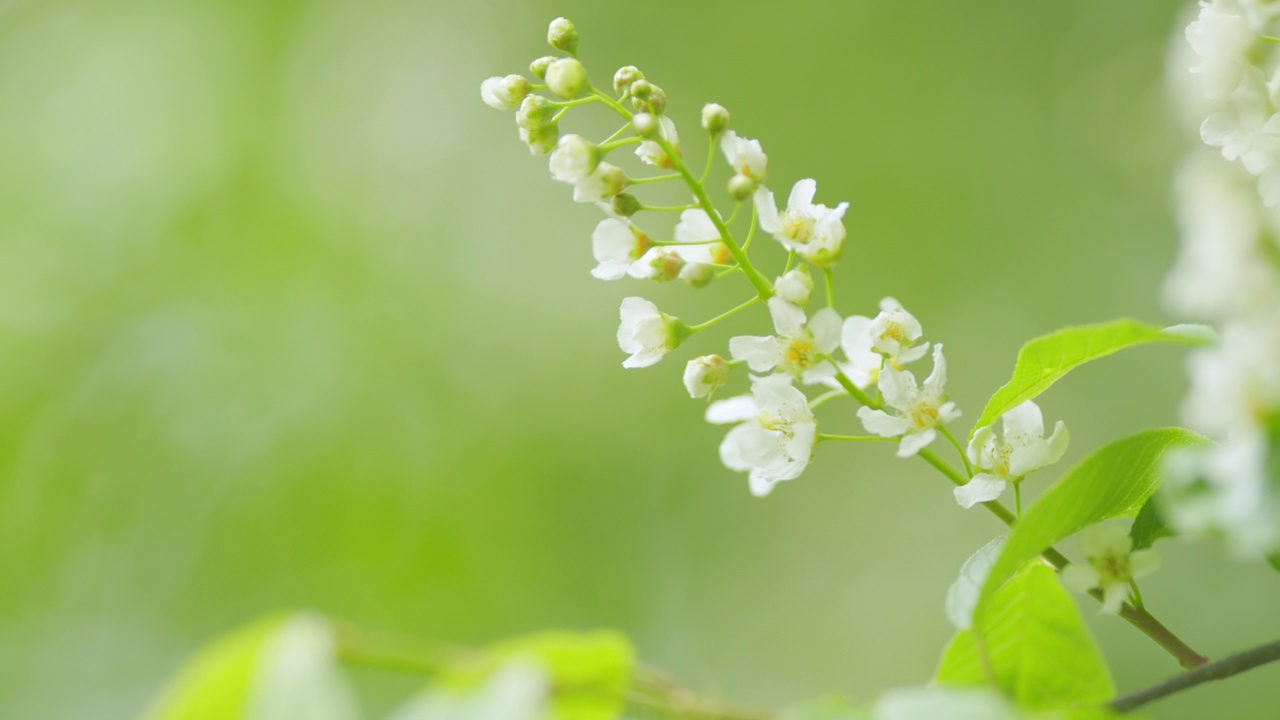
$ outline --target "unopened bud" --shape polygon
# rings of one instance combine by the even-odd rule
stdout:
[[[728,111],[721,105],[714,103],[708,103],[703,107],[701,118],[703,128],[713,135],[717,135],[723,132],[728,126],[730,117]]]
[[[544,56],[531,62],[529,69],[534,76],[540,79],[544,79],[548,68],[558,57],[555,56]]]
[[[531,90],[531,86],[527,79],[519,75],[510,75],[505,77],[492,77],[482,82],[481,87],[482,100],[491,107],[501,110],[509,110],[518,107]]]
[[[729,180],[727,188],[729,193],[732,198],[740,202],[748,200],[752,195],[757,185],[749,177],[740,174],[736,174]]]
[[[565,18],[561,17],[552,21],[549,26],[547,39],[551,46],[564,52],[572,54],[576,51],[579,37],[573,23]]]
[[[707,397],[715,390],[727,383],[729,376],[729,366],[723,358],[717,355],[708,355],[690,360],[686,367],[683,378],[685,386],[693,399]]]
[[[653,88],[647,104],[650,110],[655,114],[660,115],[664,113],[667,105],[667,99],[665,91],[656,85],[651,87]]]
[[[658,121],[654,116],[646,112],[642,112],[633,116],[631,123],[633,128],[637,135],[643,138],[650,138],[654,136],[658,129]]]
[[[669,249],[660,249],[656,252],[649,253],[650,258],[648,263],[650,272],[648,278],[658,282],[670,281],[682,276],[682,272],[687,262],[679,253]]]
[[[519,127],[531,132],[541,128],[549,123],[555,112],[555,108],[550,100],[542,96],[530,94],[524,98],[516,114],[516,121]]]
[[[616,94],[620,96],[627,92],[631,87],[634,82],[643,78],[643,72],[634,66],[626,66],[621,68],[615,73],[613,81]]]
[[[680,278],[693,288],[702,288],[709,284],[715,277],[715,268],[709,264],[701,263],[690,263],[683,268],[680,274]]]
[[[548,68],[545,77],[548,86],[551,91],[562,98],[569,99],[577,98],[587,86],[588,80],[585,68],[576,58],[560,58],[551,63]]]
[[[811,297],[814,285],[814,281],[805,267],[801,265],[778,278],[775,284],[775,290],[778,297],[794,305],[803,306],[808,303]]]
[[[641,209],[641,203],[635,196],[628,193],[619,193],[612,198],[611,209],[614,214],[624,217],[629,217],[633,215]]]
[[[532,155],[544,155],[550,152],[556,147],[559,136],[558,124],[550,123],[529,131],[523,127],[519,129],[520,137],[528,146]]]
[[[644,101],[649,98],[653,90],[653,86],[649,81],[645,80],[641,77],[632,82],[630,86],[630,93],[635,100]]]

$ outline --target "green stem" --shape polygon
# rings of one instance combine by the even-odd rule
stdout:
[[[969,477],[973,476],[974,472],[966,453],[962,446],[955,437],[945,425],[939,424],[938,429],[944,437],[948,439],[959,455],[964,466],[966,473]]]
[[[672,212],[681,212],[685,210],[690,209],[695,206],[688,205],[672,206],[659,206],[641,205],[639,209],[643,211]],[[708,244],[722,242],[718,239],[713,240],[685,242],[683,243],[672,243],[675,244]]]
[[[834,295],[834,289],[832,273],[831,269],[829,268],[823,268],[823,272],[825,279],[827,302],[829,308],[834,308],[835,304]]]
[[[821,395],[810,401],[808,406],[812,409],[816,408],[835,398],[847,396],[847,393],[842,389],[835,389]]]
[[[1138,609],[1142,609],[1145,608],[1145,603],[1140,589],[1135,579],[1131,577],[1129,580],[1130,587],[1133,592],[1133,606]]]
[[[751,225],[746,239],[742,247],[744,252],[749,249],[756,232],[757,224],[757,209],[753,201],[751,206],[752,208]],[[735,208],[735,216],[737,212],[737,208]]]
[[[818,442],[829,441],[866,442],[882,442],[886,441],[893,442],[897,440],[894,438],[889,438],[878,436],[859,436],[843,435],[821,434],[818,437]]]
[[[564,101],[552,101],[548,104],[553,107],[568,108],[596,102],[600,99],[596,96],[588,96],[586,97]]]
[[[1015,482],[1013,485],[1014,489],[1015,507],[1016,516],[1020,519],[1022,511],[1021,508],[1021,492],[1020,490],[1021,486],[1020,482]]]
[[[628,137],[623,139],[614,140],[600,144],[597,148],[603,153],[607,153],[615,149],[629,145],[638,143],[642,141],[639,137]]]
[[[759,302],[760,298],[758,296],[752,298],[744,303],[722,314],[702,323],[696,325],[688,326],[688,329],[695,332],[703,330]]]
[[[620,128],[599,144],[602,146],[607,145],[620,137],[632,127],[629,122]]]
[[[711,135],[708,144],[708,151],[703,171],[700,176],[699,182],[705,186],[706,181],[709,176],[712,166],[715,154],[716,144],[714,135]]]
[[[640,178],[630,178],[628,181],[628,185],[635,185],[648,184],[680,179],[680,174],[667,174],[665,175],[655,176]]]

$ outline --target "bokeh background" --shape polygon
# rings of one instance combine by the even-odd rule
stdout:
[[[1021,341],[1065,324],[1130,315],[1163,322],[1157,291],[1177,241],[1167,198],[1170,173],[1187,140],[1167,110],[1163,62],[1183,5],[1165,0],[934,3],[550,2],[293,1],[9,0],[0,9],[0,717],[134,718],[184,658],[209,639],[266,611],[312,607],[376,627],[473,644],[543,627],[618,628],[632,635],[646,661],[715,696],[763,708],[835,690],[865,700],[882,688],[927,680],[949,634],[941,598],[961,562],[999,530],[990,516],[957,509],[948,484],[922,464],[894,461],[888,447],[824,446],[807,474],[761,501],[716,460],[723,429],[706,425],[678,382],[684,357],[716,350],[730,333],[760,331],[765,314],[741,317],[649,371],[623,371],[614,338],[619,298],[638,291],[690,321],[709,317],[746,297],[740,278],[704,290],[599,283],[587,275],[596,209],[575,204],[519,142],[511,118],[480,103],[477,84],[545,54],[545,23],[561,14],[577,22],[588,67],[602,83],[622,64],[636,64],[665,89],[690,156],[702,156],[696,114],[706,100],[730,107],[739,132],[763,140],[779,194],[800,177],[817,177],[822,201],[850,200],[849,243],[837,279],[841,310],[868,313],[888,293],[902,300],[949,351],[952,393],[970,420],[1007,376]],[[1152,610],[1203,652],[1216,655],[1280,635],[1280,578],[1207,542],[1162,544],[1165,570],[1143,584]],[[1149,347],[1083,369],[1042,398],[1047,415],[1072,427],[1071,462],[1117,435],[1176,422],[1183,352]],[[1156,718],[1274,718],[1275,667],[1152,706]],[[1174,673],[1174,664],[1135,630],[1082,604],[1125,690]],[[384,708],[410,689],[403,680],[361,679],[370,707]],[[849,408],[832,406],[828,422],[854,429]]]

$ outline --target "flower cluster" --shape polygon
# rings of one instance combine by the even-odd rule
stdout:
[[[682,281],[692,288],[702,288],[718,278],[741,277],[750,284],[751,294],[742,304],[705,323],[687,324],[638,295],[623,299],[617,338],[628,368],[651,367],[693,335],[738,312],[757,306],[767,308],[773,333],[730,337],[725,356],[711,354],[688,360],[681,380],[691,397],[709,399],[733,380],[734,369],[745,366],[750,392],[709,403],[707,421],[734,424],[719,448],[725,466],[748,474],[750,491],[765,496],[779,482],[797,478],[809,464],[816,444],[825,439],[894,440],[902,458],[920,454],[960,413],[945,394],[946,364],[941,345],[924,342],[921,324],[893,298],[883,299],[878,315],[842,318],[835,308],[831,273],[845,249],[847,203],[821,204],[815,179],[801,179],[793,184],[784,207],[779,207],[769,186],[769,160],[760,142],[731,130],[728,110],[714,103],[703,106],[700,121],[708,142],[707,165],[697,174],[687,166],[677,125],[667,112],[667,94],[637,67],[625,66],[614,72],[611,92],[595,87],[578,55],[578,35],[572,23],[562,18],[551,23],[547,41],[562,54],[538,58],[530,64],[531,79],[518,75],[494,77],[481,83],[482,100],[496,109],[514,111],[519,136],[533,155],[547,155],[552,179],[573,186],[573,200],[596,205],[605,215],[592,234],[593,276],[602,280]],[[863,404],[857,414],[870,436],[820,434],[813,407],[837,395],[849,395]],[[592,105],[612,111],[623,123],[616,133],[598,141],[562,130],[570,113]],[[754,266],[747,251],[756,232],[771,236],[789,257],[780,274],[767,276]],[[644,186],[668,182],[682,182],[692,197],[688,205],[654,206],[642,199]],[[717,149],[728,166],[724,191],[731,212],[721,213],[707,191]],[[932,370],[922,384],[907,367],[928,355],[932,347]],[[825,282],[827,306],[809,310],[818,273]],[[633,145],[635,159],[617,156],[616,151]]]
[[[1182,407],[1185,422],[1221,443],[1213,449],[1175,458],[1168,482],[1171,519],[1182,531],[1220,530],[1239,548],[1270,552],[1280,549],[1280,486],[1274,473],[1276,453],[1280,451],[1280,240],[1280,61],[1271,36],[1280,17],[1280,3],[1257,0],[1216,0],[1201,2],[1199,16],[1186,30],[1189,64],[1172,68],[1187,89],[1182,99],[1189,114],[1201,119],[1200,137],[1209,148],[1196,148],[1181,165],[1175,184],[1181,240],[1177,261],[1165,281],[1165,302],[1172,311],[1187,318],[1215,323],[1221,334],[1217,345],[1193,352],[1188,365],[1192,384]]]

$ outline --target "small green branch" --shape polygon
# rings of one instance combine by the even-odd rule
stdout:
[[[641,139],[635,136],[614,140],[603,143],[598,146],[599,150],[603,153],[607,153],[615,149],[629,145],[640,143]]]
[[[827,303],[828,307],[834,309],[835,305],[834,290],[834,285],[831,268],[827,267],[822,269],[825,280]],[[790,259],[787,265],[790,265]]]
[[[757,296],[730,310],[705,322],[696,325],[688,326],[690,330],[695,332],[703,330],[710,327],[723,320],[728,318],[741,311],[759,302],[760,298]]]
[[[952,445],[956,450],[960,458],[965,469],[966,474],[970,477],[974,476],[974,472],[964,448],[945,425],[939,424],[938,429],[941,433]]]
[[[1119,696],[1108,703],[1109,708],[1119,712],[1126,713],[1151,702],[1205,683],[1229,678],[1259,666],[1280,660],[1280,641],[1276,641],[1219,659],[1145,689]]]
[[[869,435],[865,436],[840,435],[826,434],[820,434],[818,437],[818,442],[829,441],[864,442],[896,442],[896,438],[888,438],[880,436],[873,436]]]
[[[685,210],[691,209],[696,206],[687,205],[669,206],[659,206],[641,205],[639,209],[643,211],[672,212],[682,212]],[[678,242],[672,244],[703,244],[718,243],[722,241],[718,238],[711,240],[700,241]]]
[[[682,177],[678,174],[668,174],[664,175],[639,178],[630,178],[627,185],[637,185],[657,183],[662,182],[680,179]]]
[[[836,389],[827,392],[810,401],[809,404],[810,408],[814,409],[833,399],[841,397],[848,397],[847,393],[842,389]]]

